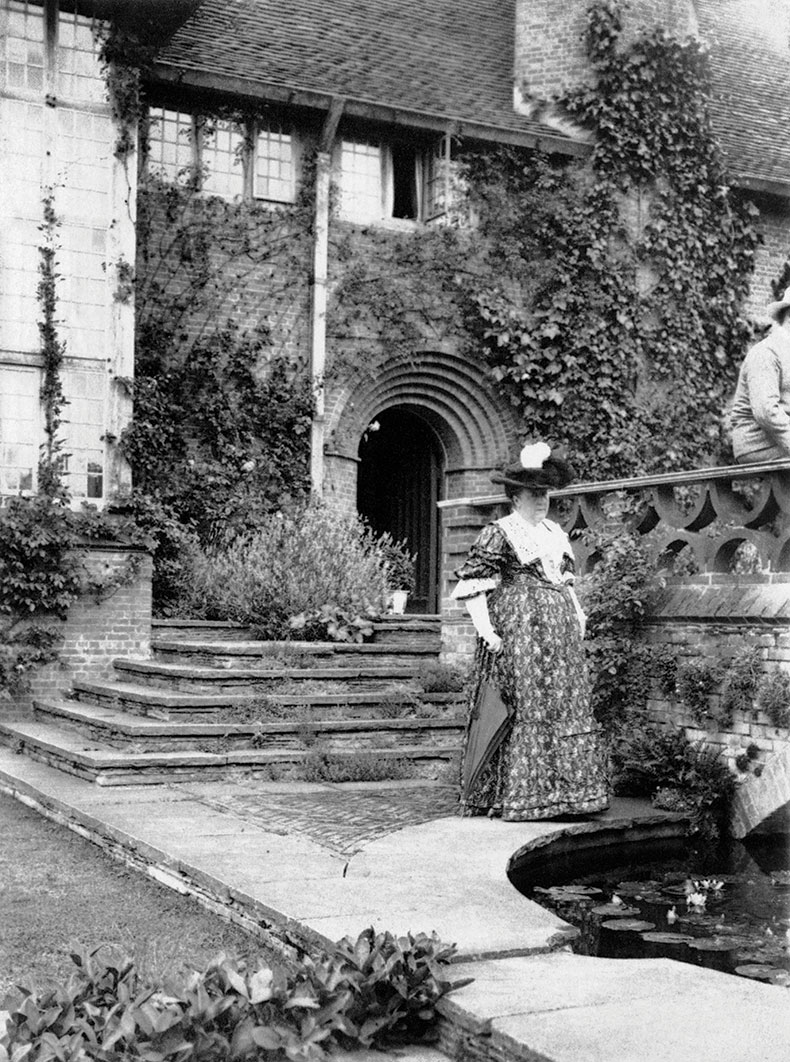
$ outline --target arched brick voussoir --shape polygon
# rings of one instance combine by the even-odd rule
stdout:
[[[511,453],[523,433],[518,427],[514,413],[507,403],[499,399],[487,382],[482,368],[457,354],[438,352],[430,352],[392,360],[373,375],[338,381],[327,386],[327,432],[343,436],[351,447],[355,446],[369,422],[386,409],[397,407],[408,408],[424,417],[435,430],[445,449],[448,462],[459,467],[494,465]]]
[[[734,837],[738,839],[746,836],[777,811],[790,803],[790,744],[768,756],[760,776],[750,775],[737,790],[733,804],[731,826]]]

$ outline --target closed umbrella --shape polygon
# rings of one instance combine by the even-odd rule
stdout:
[[[477,698],[470,721],[463,770],[463,797],[468,799],[481,773],[503,741],[509,731],[515,711],[504,703],[496,686],[489,681],[483,681],[480,685]]]

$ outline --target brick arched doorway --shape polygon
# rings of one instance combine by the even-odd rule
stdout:
[[[397,540],[405,540],[411,552],[416,553],[416,588],[409,600],[407,611],[415,613],[435,613],[438,609],[440,531],[438,502],[441,498],[445,461],[440,440],[427,422],[416,413],[401,405],[381,412],[364,433],[360,442],[357,484],[357,509],[378,533],[388,532]]]

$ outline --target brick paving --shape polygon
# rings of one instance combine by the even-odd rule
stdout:
[[[239,784],[231,788],[226,785],[215,795],[204,790],[195,794],[199,801],[212,809],[229,813],[270,832],[305,835],[312,841],[341,855],[353,855],[373,840],[409,826],[456,814],[458,806],[457,788],[453,786],[374,787],[360,790],[326,784],[314,791],[266,792],[254,784]]]

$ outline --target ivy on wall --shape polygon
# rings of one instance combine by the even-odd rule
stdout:
[[[276,210],[257,202],[230,202],[198,193],[193,181],[167,185],[155,176],[144,175],[138,194],[137,260],[134,281],[136,299],[135,380],[126,382],[134,397],[134,417],[120,444],[134,471],[136,514],[158,539],[155,597],[161,609],[178,599],[178,554],[191,536],[202,543],[228,538],[255,527],[262,516],[309,492],[309,438],[314,399],[304,356],[309,284],[303,264],[309,260],[311,212],[309,187],[294,206]]]
[[[522,416],[525,433],[566,443],[580,477],[599,478],[684,467],[728,458],[721,419],[750,330],[740,311],[747,292],[758,238],[755,208],[730,191],[709,122],[707,60],[700,46],[654,30],[624,46],[620,3],[596,0],[589,9],[587,43],[596,83],[561,100],[571,117],[594,132],[592,155],[583,162],[512,148],[465,151],[458,163],[469,199],[458,217],[405,232],[335,223],[330,227],[329,374],[375,373],[384,360],[450,342],[484,363],[492,383]],[[313,183],[308,178],[296,205],[276,209],[195,194],[194,182],[173,187],[144,175],[139,197],[138,252],[134,282],[138,317],[134,423],[124,442],[139,483],[209,537],[233,510],[239,526],[307,485],[309,399],[306,364]],[[255,484],[245,470],[251,464],[267,473]],[[283,422],[272,411],[290,409]]]
[[[509,152],[481,164],[490,184],[481,198],[488,225],[501,230],[501,203],[508,196],[519,200],[523,212],[507,242],[505,283],[484,289],[476,297],[479,337],[494,379],[516,405],[533,432],[566,440],[579,471],[587,479],[679,468],[728,457],[721,418],[751,331],[740,310],[748,290],[758,238],[755,206],[737,199],[728,187],[707,112],[709,88],[706,56],[696,41],[678,42],[659,29],[621,46],[622,5],[614,0],[599,0],[588,9],[587,45],[596,83],[561,100],[568,113],[596,134],[590,163],[562,165]],[[530,277],[531,299],[507,290],[522,270]]]
[[[37,287],[37,298],[40,310],[38,325],[43,363],[40,390],[40,400],[43,412],[44,442],[40,452],[38,472],[38,489],[43,496],[53,499],[61,499],[63,494],[61,471],[59,430],[62,422],[61,414],[66,401],[62,385],[61,370],[65,353],[65,343],[59,338],[57,316],[57,270],[58,220],[54,207],[54,192],[48,188],[43,199],[43,220],[39,228],[41,239],[39,247],[39,279]]]

